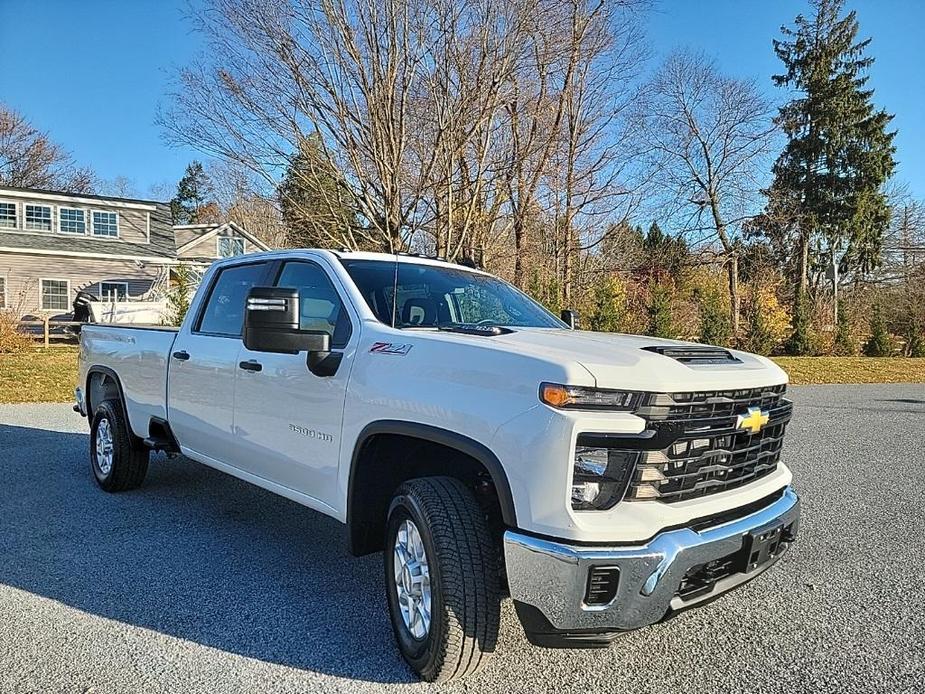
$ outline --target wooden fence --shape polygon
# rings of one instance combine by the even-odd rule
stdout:
[[[77,321],[52,319],[45,315],[41,320],[23,320],[18,324],[25,329],[24,332],[43,342],[44,346],[48,347],[52,341],[76,341],[77,337],[77,331],[55,331],[54,329],[58,327],[77,327],[87,324]],[[41,330],[35,330],[35,328],[41,328]]]

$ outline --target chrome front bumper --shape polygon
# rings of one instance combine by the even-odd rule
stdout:
[[[780,498],[764,508],[742,517],[697,531],[687,528],[665,531],[643,545],[603,547],[566,544],[509,531],[504,534],[504,550],[510,592],[528,636],[539,631],[573,636],[579,641],[582,637],[631,630],[658,622],[670,614],[708,601],[757,576],[779,558],[796,532],[799,515],[799,498],[789,486]],[[748,533],[781,525],[788,529],[788,540],[774,558],[748,573],[734,573],[718,580],[707,593],[685,600],[678,595],[681,583],[691,568],[740,552]],[[606,605],[585,605],[584,600],[590,567],[618,567],[619,577],[615,598]],[[537,644],[543,640],[530,638]]]

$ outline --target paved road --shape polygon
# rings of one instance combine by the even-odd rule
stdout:
[[[0,406],[0,692],[293,692],[428,691],[434,688],[415,683],[391,642],[378,555],[358,560],[348,557],[343,527],[296,505],[187,460],[156,461],[142,490],[111,496],[96,489],[87,468],[85,422],[61,405]],[[805,502],[800,541],[778,567],[734,594],[673,621],[625,636],[607,651],[544,651],[527,645],[509,603],[504,606],[499,652],[483,675],[451,691],[546,692],[923,692],[925,681],[925,385],[793,387],[797,409],[786,452]]]

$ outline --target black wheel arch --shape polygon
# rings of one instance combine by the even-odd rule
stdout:
[[[515,506],[507,475],[499,459],[487,446],[467,436],[439,427],[426,424],[401,420],[378,420],[368,424],[363,428],[354,445],[348,482],[347,507],[347,524],[349,529],[351,551],[358,556],[378,549],[375,543],[371,544],[364,531],[362,513],[357,508],[357,499],[362,495],[357,485],[360,477],[357,473],[367,447],[370,442],[383,435],[399,436],[445,447],[470,458],[482,466],[491,479],[503,523],[509,527],[517,527]],[[434,474],[447,474],[437,470]]]
[[[121,381],[115,371],[108,367],[100,365],[94,365],[89,368],[86,375],[85,392],[85,397],[88,418],[91,422],[95,411],[95,406],[99,404],[99,400],[93,401],[94,389],[92,388],[93,378],[96,375],[102,375],[112,382],[115,388],[126,422],[130,422],[128,414],[125,397]]]

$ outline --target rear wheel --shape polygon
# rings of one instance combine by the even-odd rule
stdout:
[[[500,595],[496,555],[482,510],[470,491],[458,480],[446,476],[409,480],[397,490],[389,511],[385,555],[385,569],[388,601],[394,633],[403,657],[422,678],[428,681],[445,682],[476,673],[495,649],[499,627]]]
[[[149,459],[149,449],[144,446],[143,442],[132,434],[124,415],[121,403],[115,400],[106,400],[99,405],[95,412],[91,426],[90,437],[90,454],[91,468],[97,482],[102,489],[111,492],[117,492],[137,488],[143,481],[147,471]]]

